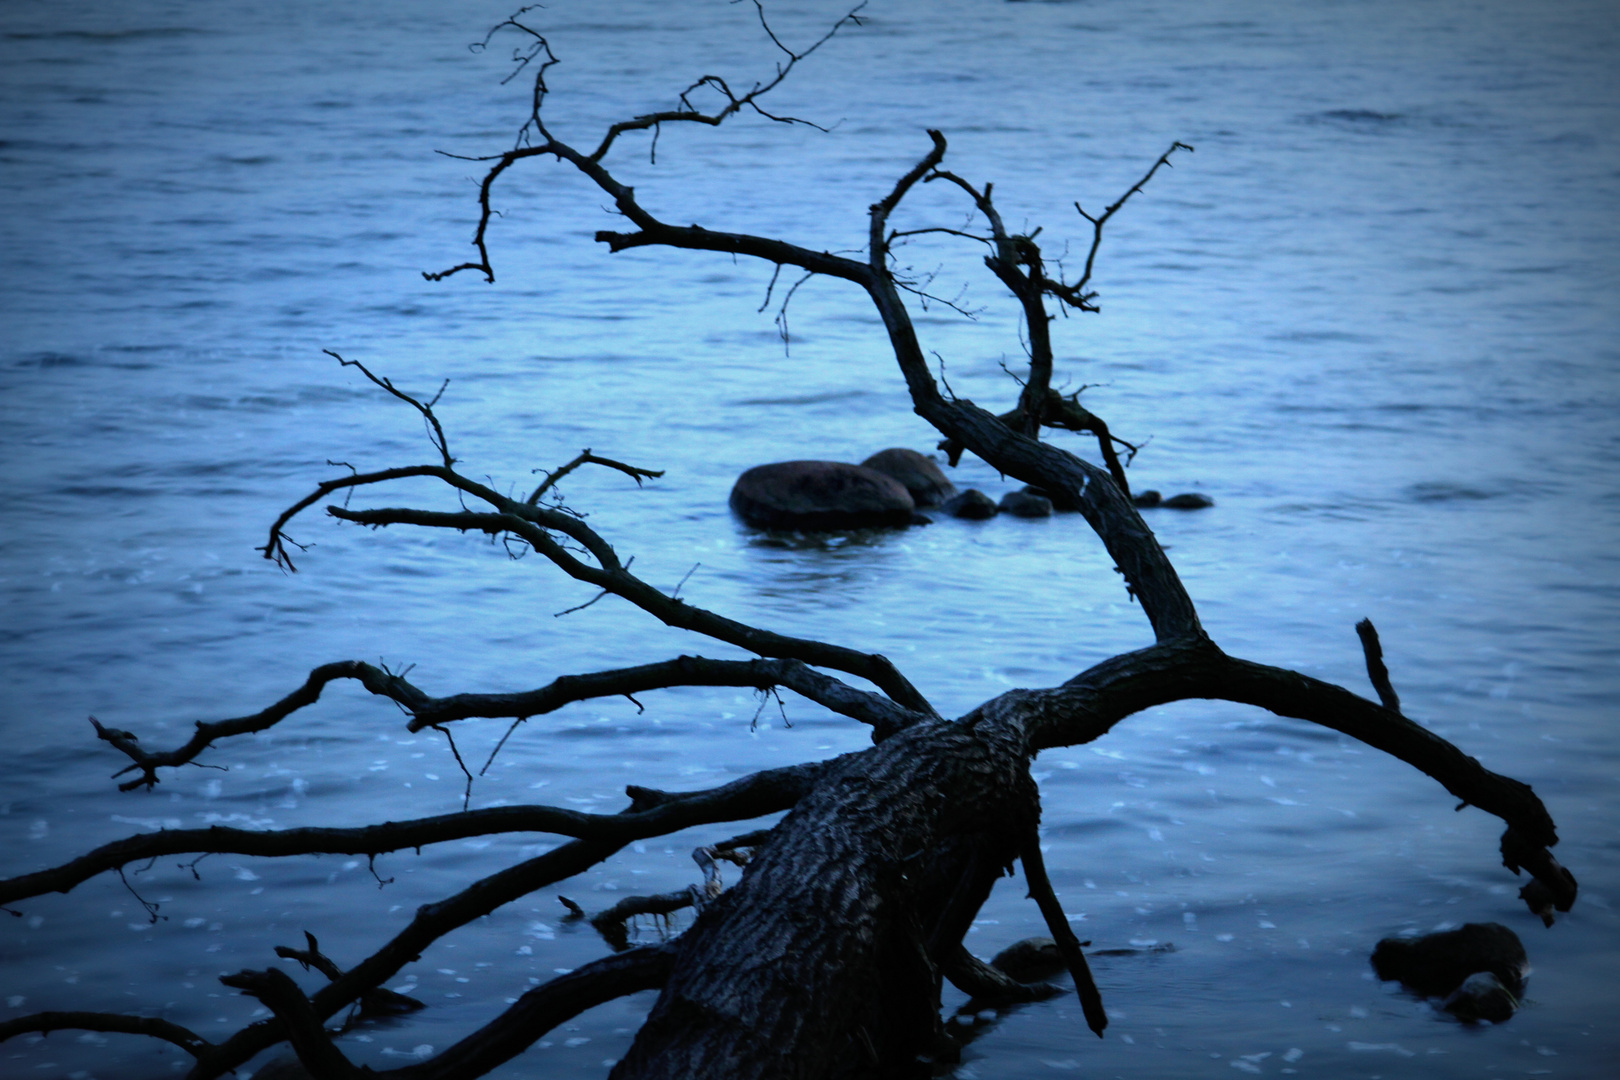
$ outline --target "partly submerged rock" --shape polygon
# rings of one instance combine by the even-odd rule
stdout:
[[[940,507],[941,511],[954,517],[972,520],[985,520],[996,516],[998,509],[996,502],[979,490],[970,488],[959,493],[946,500]]]
[[[756,466],[742,473],[730,494],[730,507],[749,524],[767,528],[813,530],[828,530],[878,526],[904,526],[919,521],[911,495],[899,481],[882,472],[853,464],[823,461],[793,461]]]
[[[861,463],[863,467],[879,471],[896,479],[906,488],[919,508],[939,506],[957,490],[932,457],[906,448],[889,448],[874,454]]]
[[[999,506],[1000,511],[1017,517],[1028,518],[1041,518],[1050,517],[1053,512],[1053,503],[1050,498],[1027,491],[1016,491],[1007,493],[1001,500]]]
[[[1148,489],[1134,494],[1132,501],[1139,508],[1162,508],[1182,510],[1193,510],[1211,507],[1215,504],[1212,497],[1199,493],[1183,493],[1165,498],[1156,490]]]
[[[1461,985],[1445,999],[1441,1007],[1465,1022],[1472,1023],[1482,1020],[1500,1023],[1510,1019],[1519,1006],[1519,998],[1507,989],[1495,975],[1486,970],[1469,975]]]
[[[1023,493],[1047,499],[1052,504],[1054,512],[1071,512],[1080,509],[1064,493],[1047,489],[1034,485],[1027,485],[1021,489]]]
[[[1106,948],[1093,950],[1089,955],[1096,957],[1121,957],[1141,955],[1155,955],[1177,952],[1176,946],[1171,942],[1165,942],[1138,946],[1128,947]]]
[[[1517,934],[1498,923],[1469,923],[1458,929],[1412,938],[1387,938],[1378,942],[1370,960],[1380,980],[1397,980],[1413,991],[1427,997],[1446,997],[1477,973],[1489,973],[1515,997],[1521,994],[1529,967],[1526,954]]]
[[[1048,937],[1031,937],[1015,943],[994,956],[990,962],[992,966],[1018,982],[1031,983],[1057,977],[1067,970],[1067,966],[1054,940]]]

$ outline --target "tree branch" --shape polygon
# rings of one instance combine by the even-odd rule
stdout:
[[[300,1060],[312,1075],[323,1080],[361,1080],[370,1071],[361,1072],[332,1042],[311,1002],[286,973],[277,968],[262,971],[244,970],[232,975],[221,976],[219,980],[223,985],[241,990],[258,1000],[274,1014]]]
[[[681,108],[648,113],[611,125],[595,151],[585,155],[550,135],[540,114],[549,91],[544,77],[558,61],[546,38],[514,17],[498,24],[490,34],[509,27],[530,36],[534,43],[528,53],[519,55],[519,69],[539,59],[531,94],[530,114],[519,132],[519,145],[506,153],[479,160],[495,160],[482,179],[479,194],[480,216],[472,241],[480,258],[436,273],[422,272],[425,280],[440,281],[464,270],[479,270],[491,284],[496,279],[487,246],[487,230],[493,214],[490,198],[495,180],[510,166],[525,158],[549,155],[572,163],[613,197],[621,212],[643,229],[662,226],[635,203],[632,189],[618,183],[600,164],[620,135],[628,131],[652,129],[656,134],[667,123],[694,122],[714,127],[746,108],[771,121],[819,127],[808,121],[769,113],[758,100],[782,83],[799,61],[815,52],[847,25],[860,26],[864,1],[838,20],[820,39],[798,54],[787,48],[768,25],[762,4],[755,2],[760,24],[771,41],[789,56],[787,63],[778,65],[775,77],[739,95],[734,93],[724,79],[709,74],[698,79],[680,94]],[[727,102],[716,114],[704,114],[691,104],[690,95],[702,87],[719,93]],[[538,145],[525,145],[532,130],[544,140]],[[596,236],[616,251],[611,232]],[[622,246],[639,246],[631,237]]]
[[[525,501],[528,505],[536,505],[542,496],[559,481],[580,466],[586,464],[595,464],[615,469],[633,478],[639,487],[644,479],[655,479],[663,476],[665,471],[644,469],[611,459],[595,456],[588,447],[577,457],[554,472],[547,472],[546,478],[530,495]]]
[[[1376,691],[1382,704],[1388,709],[1398,713],[1401,707],[1399,698],[1391,683],[1389,673],[1383,661],[1382,650],[1377,631],[1370,619],[1364,618],[1356,624],[1355,628],[1362,643],[1369,679]]]
[[[1141,191],[1161,167],[1171,167],[1170,157],[1178,150],[1194,152],[1193,146],[1175,141],[1167,151],[1159,157],[1142,178],[1106,209],[1101,215],[1094,217],[1083,210],[1078,202],[1074,203],[1077,212],[1093,225],[1093,238],[1081,277],[1074,285],[1061,286],[1061,292],[1053,294],[1062,296],[1066,301],[1080,308],[1093,294],[1085,294],[1083,289],[1092,277],[1095,258],[1099,249],[1105,224],[1133,195]]]
[[[1058,987],[1046,982],[1030,983],[1020,982],[970,953],[964,945],[959,945],[941,961],[942,974],[955,986],[974,999],[968,1004],[978,1008],[986,1004],[1000,1006],[1048,1000],[1063,993]]]
[[[324,1020],[397,973],[440,937],[522,896],[575,875],[606,859],[633,836],[605,840],[573,840],[551,851],[480,880],[447,899],[419,907],[410,923],[383,947],[308,999],[316,1017]],[[830,762],[760,772],[715,789],[678,796],[631,786],[633,803],[623,816],[645,813],[639,820],[672,831],[709,821],[746,819],[787,809],[809,792]],[[248,1026],[200,1058],[187,1080],[209,1080],[231,1070],[287,1036],[279,1020],[263,1020]]]
[[[407,728],[414,732],[424,727],[475,717],[526,717],[548,713],[576,701],[682,686],[746,686],[765,691],[782,685],[831,710],[874,726],[875,735],[883,736],[926,717],[900,707],[881,695],[859,690],[791,658],[732,661],[682,655],[669,661],[583,675],[562,676],[544,688],[513,694],[464,694],[418,702]]]
[[[91,877],[141,860],[197,852],[273,857],[319,854],[374,855],[480,836],[519,832],[551,833],[618,848],[634,840],[663,835],[696,825],[761,816],[793,805],[830,761],[759,772],[719,788],[679,794],[658,793],[632,786],[628,791],[636,801],[629,811],[613,814],[596,814],[549,806],[504,806],[352,828],[319,827],[258,831],[216,826],[190,830],[164,830],[137,834],[106,844],[60,866],[0,881],[0,904],[54,892],[65,893]]]
[[[590,1008],[640,991],[660,988],[668,978],[675,952],[673,942],[635,948],[600,958],[527,991],[496,1019],[427,1061],[375,1074],[378,1080],[456,1080],[483,1075],[522,1052],[545,1034]]]
[[[1108,1021],[1101,997],[1077,939],[1055,895],[1045,869],[1038,836],[1031,836],[1020,855],[1029,889],[1029,894],[1036,902],[1074,980],[1077,993],[1089,1028],[1101,1039]]]
[[[597,558],[605,565],[591,566],[578,560],[531,517],[536,513],[547,513],[489,492],[497,513],[447,512],[392,508],[356,511],[329,505],[329,514],[342,520],[373,526],[404,524],[497,534],[509,533],[524,541],[570,576],[625,599],[672,627],[691,630],[769,658],[794,659],[864,677],[881,688],[900,708],[925,716],[938,716],[929,703],[886,658],[812,640],[792,638],[761,630],[672,598],[629,572],[599,537],[578,520],[568,520],[570,536],[590,535],[594,555],[597,545],[607,550]],[[853,708],[854,696],[841,696],[836,699]]]
[[[201,1057],[213,1049],[212,1043],[188,1029],[164,1019],[108,1013],[77,1011],[47,1011],[0,1022],[0,1043],[23,1034],[36,1033],[43,1035],[59,1030],[77,1030],[142,1035],[152,1037],[179,1047],[195,1057]]]

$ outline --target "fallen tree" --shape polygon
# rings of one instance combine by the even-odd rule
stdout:
[[[927,1075],[955,1049],[939,1010],[943,980],[982,1000],[1029,1001],[1033,992],[970,955],[961,941],[997,878],[1018,864],[1074,980],[1089,1027],[1101,1036],[1107,1012],[1041,863],[1039,794],[1029,767],[1041,750],[1093,742],[1127,717],[1159,704],[1199,698],[1238,702],[1325,726],[1393,755],[1504,822],[1503,863],[1532,875],[1524,896],[1533,908],[1570,908],[1576,883],[1548,852],[1558,841],[1553,821],[1530,787],[1495,773],[1403,715],[1370,622],[1358,627],[1377,702],[1296,672],[1227,655],[1206,633],[1173,565],[1135,508],[1115,437],[1100,418],[1054,388],[1053,312],[1095,312],[1092,274],[1106,223],[1186,146],[1174,144],[1118,199],[1094,216],[1075,206],[1090,227],[1083,269],[1072,282],[1044,256],[1036,235],[1009,232],[990,186],[948,170],[946,136],[930,131],[924,152],[868,209],[868,247],[860,258],[814,250],[772,237],[667,222],[651,213],[606,164],[621,137],[683,123],[717,126],[749,112],[783,123],[760,103],[808,55],[860,16],[852,13],[812,46],[795,53],[760,23],[784,56],[773,78],[740,93],[715,75],[696,80],[671,109],[616,122],[588,152],[556,138],[544,119],[548,71],[557,61],[548,41],[518,16],[497,29],[524,37],[519,63],[532,74],[532,106],[515,148],[485,160],[473,260],[427,277],[438,281],[467,271],[495,278],[488,242],[492,187],[508,169],[535,157],[577,170],[609,199],[624,225],[596,234],[611,252],[659,246],[740,256],[854,285],[874,304],[916,413],[935,428],[951,461],[968,452],[1077,512],[1104,546],[1153,631],[1154,644],[1093,666],[1057,687],[1013,690],[949,719],[888,659],[845,645],[785,636],[685,602],[638,577],[609,541],[557,496],[557,482],[580,467],[612,468],[640,484],[659,473],[586,452],[519,497],[463,473],[432,406],[355,362],[337,358],[422,414],[435,451],[432,462],[343,475],[323,482],[273,521],[263,555],[293,569],[291,522],[318,503],[342,523],[473,532],[497,539],[672,626],[752,653],[753,661],[683,656],[557,679],[528,693],[430,696],[397,672],[352,660],[321,665],[287,697],[250,716],[198,724],[190,740],[170,750],[150,750],[133,733],[95,722],[98,737],[129,758],[125,790],[154,788],[165,770],[196,761],[220,740],[266,730],[316,702],[330,681],[351,680],[404,708],[412,732],[484,717],[521,722],[579,701],[689,685],[784,689],[871,727],[873,746],[855,754],[762,772],[707,791],[672,793],[630,785],[626,809],[606,815],[546,806],[508,806],[356,828],[171,830],[130,836],[56,867],[0,882],[0,904],[39,896],[161,854],[224,852],[280,857],[320,853],[375,854],[501,832],[538,832],[571,838],[560,847],[492,874],[417,912],[405,928],[347,971],[322,954],[316,939],[277,952],[330,980],[308,995],[280,967],[239,972],[221,981],[258,998],[273,1014],[217,1042],[162,1019],[103,1013],[45,1012],[0,1024],[0,1037],[70,1028],[143,1034],[175,1044],[195,1057],[192,1078],[220,1076],[284,1039],[316,1077],[380,1075],[352,1064],[325,1024],[348,1008],[407,1009],[378,990],[435,941],[514,900],[582,873],[637,839],[788,811],[777,824],[704,850],[746,866],[735,886],[630,903],[622,913],[698,907],[694,925],[672,941],[615,952],[529,991],[500,1016],[432,1058],[382,1075],[416,1078],[481,1076],[578,1012],[625,994],[657,988],[660,996],[614,1077],[815,1077]],[[983,247],[985,265],[1022,311],[1028,365],[1016,403],[998,414],[955,396],[932,372],[905,298],[927,291],[897,263],[896,247],[921,233],[946,234]],[[955,189],[975,217],[967,227],[894,225],[909,195],[926,183]],[[351,496],[401,478],[436,482],[452,495],[445,508],[354,506]],[[1095,465],[1041,439],[1051,427],[1093,434],[1103,465]],[[709,113],[693,103],[704,93],[720,103]]]

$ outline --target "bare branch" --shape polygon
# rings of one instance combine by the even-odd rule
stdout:
[[[828,763],[816,763],[757,773],[719,788],[679,794],[655,793],[642,787],[629,789],[636,804],[628,811],[616,814],[593,814],[565,808],[532,805],[504,806],[352,828],[319,827],[278,830],[245,830],[216,825],[203,829],[169,829],[136,834],[102,846],[57,867],[0,881],[0,904],[53,892],[65,893],[91,877],[145,859],[197,852],[272,857],[286,857],[317,854],[375,855],[480,836],[535,832],[567,836],[617,848],[634,840],[663,835],[698,824],[762,816],[792,804]]]
[[[1078,202],[1074,204],[1078,213],[1093,225],[1093,238],[1080,279],[1072,285],[1062,286],[1061,294],[1066,301],[1082,309],[1093,294],[1085,294],[1083,290],[1092,277],[1096,255],[1099,249],[1105,224],[1132,196],[1142,190],[1161,167],[1171,167],[1170,157],[1178,150],[1184,150],[1190,153],[1194,152],[1194,147],[1176,140],[1167,151],[1161,155],[1143,177],[1112,204],[1107,207],[1101,215],[1094,217],[1083,210]]]
[[[1041,426],[1094,434],[1109,475],[1122,494],[1129,498],[1131,493],[1128,478],[1115,446],[1125,446],[1133,458],[1138,447],[1113,435],[1103,420],[1079,404],[1078,392],[1065,396],[1048,387],[1041,412]],[[1015,432],[1026,428],[1022,398],[1019,406],[997,418]],[[967,448],[956,439],[946,438],[937,445],[953,464]],[[1062,508],[1072,508],[1059,497]]]
[[[590,1008],[630,994],[663,986],[672,965],[674,950],[668,943],[628,950],[593,961],[525,992],[518,1001],[490,1023],[427,1061],[374,1074],[377,1080],[454,1080],[483,1075],[526,1049],[546,1033]]]
[[[622,840],[573,840],[551,851],[480,880],[453,896],[418,908],[410,923],[382,948],[308,999],[314,1014],[324,1020],[396,974],[406,964],[415,960],[433,941],[519,897],[578,874],[607,858],[634,837],[627,835]],[[808,792],[827,766],[819,764],[764,771],[708,791],[674,795],[631,786],[632,804],[623,816],[648,815],[637,819],[672,831],[711,821],[745,819],[788,809]],[[243,1063],[287,1035],[279,1019],[260,1021],[241,1030],[200,1060],[192,1080],[215,1077]]]
[[[555,486],[557,482],[582,465],[587,464],[595,464],[615,469],[629,476],[636,481],[637,487],[641,486],[643,479],[655,479],[664,476],[664,470],[648,470],[626,464],[612,459],[595,456],[588,447],[580,455],[554,472],[547,472],[545,480],[523,501],[529,505],[536,505],[544,494]]]
[[[0,1043],[23,1034],[37,1033],[43,1035],[60,1030],[74,1030],[143,1035],[170,1043],[197,1057],[201,1057],[213,1049],[212,1043],[188,1029],[164,1019],[111,1013],[64,1011],[47,1011],[0,1022]]]
[[[276,703],[250,716],[214,722],[198,722],[191,738],[181,746],[167,752],[148,752],[138,744],[138,738],[130,732],[104,726],[93,716],[89,718],[99,737],[129,757],[132,764],[114,776],[139,768],[141,776],[120,785],[120,791],[152,786],[159,782],[155,769],[186,764],[218,739],[266,730],[294,712],[318,700],[324,687],[335,678],[357,679],[372,692],[393,699],[409,709],[428,698],[404,680],[372,665],[356,661],[345,661],[319,666],[312,671],[302,686]]]
[[[363,1017],[396,1016],[426,1008],[425,1003],[413,997],[379,986],[366,991],[359,999],[359,1015]],[[321,951],[315,935],[305,930],[307,949],[301,950],[285,946],[275,946],[276,956],[297,961],[307,970],[316,970],[334,982],[342,978],[346,972]]]
[[[700,891],[695,885],[670,893],[649,896],[628,896],[589,919],[592,926],[615,951],[623,951],[629,947],[627,921],[639,915],[666,916],[676,911],[697,905]]]
[[[970,717],[1020,711],[1034,749],[1093,741],[1127,716],[1147,708],[1172,701],[1205,698],[1238,702],[1328,727],[1385,752],[1431,776],[1454,795],[1505,820],[1520,836],[1528,852],[1557,844],[1556,828],[1544,805],[1528,785],[1490,771],[1454,745],[1398,713],[1334,685],[1292,671],[1227,656],[1206,638],[1163,643],[1109,659],[1052,690],[1009,692],[977,709]],[[1527,852],[1525,864],[1536,861]]]
[[[1100,1039],[1109,1021],[1101,997],[1077,939],[1055,895],[1045,869],[1038,836],[1031,836],[1020,855],[1029,889],[1029,894],[1036,902],[1075,982],[1076,991],[1089,1027]]]
[[[388,378],[377,376],[358,361],[349,361],[330,349],[322,349],[324,353],[338,360],[340,365],[356,367],[368,380],[417,409],[429,426],[429,437],[435,448],[439,451],[446,469],[452,467],[456,461],[448,451],[447,440],[443,429],[431,407],[439,400],[448,384],[447,378],[431,401],[425,403],[395,387]]]
[[[586,156],[550,135],[541,116],[547,93],[546,74],[558,61],[545,37],[518,20],[516,16],[497,25],[485,40],[485,46],[497,31],[511,28],[529,36],[534,44],[515,55],[519,70],[539,59],[531,94],[530,115],[519,132],[517,148],[500,155],[482,159],[495,161],[480,183],[479,198],[480,216],[472,241],[478,252],[478,261],[459,264],[443,271],[422,273],[426,280],[441,281],[464,270],[480,271],[491,284],[496,279],[487,245],[488,226],[493,215],[490,198],[495,180],[511,165],[526,158],[549,155],[576,165],[615,198],[620,210],[645,230],[654,221],[635,205],[632,190],[617,183],[600,164],[618,138],[624,132],[651,129],[658,133],[664,124],[686,122],[716,126],[746,108],[769,121],[822,128],[807,120],[770,113],[758,102],[782,83],[797,64],[834,37],[845,25],[861,26],[860,11],[866,6],[863,0],[810,46],[797,54],[785,46],[769,26],[762,8],[756,5],[761,25],[772,42],[789,56],[787,63],[778,65],[774,78],[758,84],[745,93],[735,94],[723,78],[705,74],[680,94],[681,108],[648,113],[610,125],[596,149]],[[702,87],[720,93],[726,104],[716,113],[706,115],[693,105],[689,96]],[[531,132],[544,141],[530,145]],[[599,241],[612,234],[598,234]]]
[[[226,986],[239,989],[256,998],[275,1014],[299,1058],[312,1075],[327,1080],[361,1080],[365,1076],[332,1042],[311,1002],[286,973],[276,968],[262,971],[243,970],[233,975],[221,976],[219,981]]]
[[[404,524],[518,536],[570,576],[624,598],[670,626],[694,631],[768,657],[795,659],[861,676],[879,686],[903,709],[926,716],[937,715],[929,704],[886,658],[820,642],[786,637],[743,624],[669,596],[624,569],[605,542],[581,521],[511,501],[484,487],[463,482],[457,485],[477,492],[500,510],[496,513],[444,512],[392,508],[356,511],[329,505],[328,513],[342,520],[373,526]],[[549,512],[547,526],[564,530],[574,539],[581,539],[604,565],[592,567],[574,558],[532,516]]]
[[[1394,712],[1400,712],[1400,700],[1392,685],[1388,671],[1383,661],[1381,646],[1377,631],[1370,619],[1363,619],[1356,624],[1355,628],[1362,643],[1369,678],[1384,706]]]

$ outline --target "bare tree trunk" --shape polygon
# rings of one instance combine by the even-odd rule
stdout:
[[[777,828],[772,841],[748,867],[743,877],[682,936],[671,978],[631,1050],[612,1074],[616,1077],[801,1077],[896,1074],[942,1052],[939,957],[957,946],[996,877],[1009,867],[1038,822],[1038,794],[1028,772],[1028,748],[1016,727],[1005,723],[961,724],[934,722],[911,728],[832,770]]]

